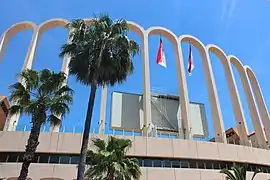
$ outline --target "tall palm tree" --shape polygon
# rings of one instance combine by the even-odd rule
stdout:
[[[35,152],[39,143],[39,138],[41,126],[47,122],[53,125],[58,125],[61,123],[60,116],[65,116],[69,111],[69,104],[72,103],[72,98],[73,90],[67,86],[62,84],[66,81],[66,77],[64,73],[56,73],[49,70],[45,69],[40,72],[33,70],[27,69],[19,74],[20,77],[23,83],[18,82],[10,86],[10,93],[11,91],[10,99],[15,105],[11,106],[9,111],[10,115],[12,115],[20,113],[28,115],[32,117],[31,121],[32,125],[29,137],[23,158],[23,162],[18,180],[26,180],[28,173],[28,169],[34,157]]]
[[[78,167],[77,180],[83,180],[85,169],[86,154],[87,152],[89,137],[91,121],[95,97],[97,87],[108,85],[114,86],[113,85],[124,82],[133,71],[134,68],[132,59],[139,51],[139,47],[137,43],[127,38],[128,26],[126,21],[121,19],[114,22],[108,15],[102,15],[98,18],[94,18],[90,24],[81,19],[75,20],[68,25],[70,32],[70,37],[69,35],[70,42],[62,46],[60,57],[67,56],[71,57],[69,67],[70,74],[75,76],[80,83],[91,87],[84,129],[82,145],[80,154],[80,158]]]
[[[232,168],[232,171],[228,170],[229,169],[224,169],[219,172],[225,174],[227,179],[230,180],[246,180],[246,177],[248,166],[247,164],[241,165],[234,164]],[[260,169],[256,169],[254,172],[252,177],[251,180],[254,180],[255,176],[262,171],[258,170]]]
[[[126,153],[128,149],[132,146],[131,140],[127,139],[120,139],[110,136],[107,142],[99,138],[92,139],[93,145],[94,145],[93,150],[89,150],[87,154],[87,162],[90,162],[89,167],[85,174],[85,179],[92,180],[137,180],[141,177],[141,173],[138,160],[135,158],[130,158],[126,157]]]

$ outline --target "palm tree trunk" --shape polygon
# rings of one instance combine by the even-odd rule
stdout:
[[[80,158],[78,168],[77,176],[77,180],[82,180],[84,179],[84,175],[86,162],[86,157],[88,146],[90,131],[91,120],[93,111],[94,103],[96,92],[97,87],[96,84],[92,84],[91,87],[90,97],[89,97],[87,113],[85,123],[83,135],[82,146],[81,145]]]
[[[23,162],[18,180],[24,180],[27,178],[28,172],[29,167],[34,157],[37,147],[39,143],[38,141],[40,133],[41,123],[41,121],[39,120],[33,121],[33,126],[32,126],[28,141],[26,147],[25,153],[23,157]]]

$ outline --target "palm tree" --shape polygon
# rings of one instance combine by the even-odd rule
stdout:
[[[138,160],[135,158],[130,158],[126,157],[126,153],[132,145],[131,140],[127,139],[120,139],[110,136],[107,142],[99,138],[93,138],[92,141],[94,146],[94,150],[89,150],[87,154],[87,162],[90,162],[89,167],[85,174],[85,179],[92,180],[137,180],[141,177],[141,173]]]
[[[95,97],[97,87],[108,85],[114,86],[117,83],[123,83],[132,72],[134,68],[132,59],[139,51],[139,47],[137,43],[127,38],[128,26],[126,21],[122,19],[114,22],[108,15],[102,15],[98,18],[94,18],[91,22],[91,25],[83,20],[79,19],[72,22],[67,26],[70,31],[70,37],[69,35],[70,42],[62,46],[60,56],[63,57],[67,55],[70,59],[69,68],[70,74],[75,76],[80,83],[91,87],[84,129],[82,145],[80,154],[80,158],[78,167],[77,180],[83,180],[85,169],[86,154],[87,152],[89,137],[91,121]]]
[[[18,180],[26,180],[28,173],[28,169],[33,158],[38,145],[39,145],[39,138],[41,126],[47,122],[53,125],[57,125],[61,124],[60,115],[65,116],[69,111],[69,104],[72,103],[72,98],[73,90],[67,86],[62,84],[65,82],[66,78],[65,74],[61,72],[57,73],[51,71],[47,69],[45,69],[40,72],[28,69],[19,74],[20,77],[23,83],[18,82],[10,86],[10,93],[11,91],[10,99],[15,105],[11,106],[9,110],[10,115],[18,114],[20,113],[28,115],[32,117],[31,121],[32,125],[28,141],[26,146],[25,153],[23,157],[23,162]]]
[[[246,177],[248,166],[247,164],[241,165],[234,164],[232,168],[232,171],[228,170],[229,169],[224,169],[219,172],[225,174],[227,179],[230,180],[246,180]],[[252,177],[251,180],[254,180],[255,176],[262,171],[259,170],[261,169],[256,169],[254,172]]]

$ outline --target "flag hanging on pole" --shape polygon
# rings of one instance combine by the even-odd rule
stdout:
[[[163,47],[163,43],[161,37],[160,40],[158,52],[157,56],[156,63],[164,67],[165,69],[166,67],[166,59]]]
[[[192,72],[195,67],[193,62],[193,58],[191,45],[189,45],[189,50],[188,65],[188,71],[190,77],[192,73]]]

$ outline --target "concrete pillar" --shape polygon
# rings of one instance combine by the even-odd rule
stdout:
[[[263,123],[264,129],[265,134],[268,142],[270,141],[270,121],[268,111],[262,94],[261,89],[258,82],[256,77],[251,68],[247,67],[245,67],[246,72],[248,76],[249,80],[250,83],[253,91],[254,97],[255,95],[256,102],[260,115],[262,123]]]
[[[37,46],[38,45],[39,37],[39,33],[38,29],[35,29],[33,35],[32,34],[32,39],[30,44],[28,50],[23,66],[22,71],[26,69],[32,69],[32,67],[34,60],[35,55]],[[21,114],[16,114],[18,115],[9,116],[7,123],[8,123],[7,127],[7,131],[15,131],[17,126],[20,115]],[[24,84],[22,80],[21,81],[20,77],[18,81]]]
[[[177,41],[179,42],[175,45],[174,44],[176,62],[176,66],[178,82],[179,103],[179,108],[181,112],[181,119],[178,119],[179,134],[180,138],[188,139],[192,139],[193,137],[189,115],[189,101],[187,85],[185,73],[184,62],[183,54],[182,53],[181,42]]]
[[[105,129],[106,115],[107,99],[107,86],[106,86],[102,87],[101,103],[100,108],[100,114],[99,129],[99,134],[105,134]]]
[[[229,89],[231,99],[234,113],[235,115],[236,125],[239,135],[240,139],[240,143],[243,145],[247,145],[249,144],[248,135],[248,131],[245,118],[244,115],[242,105],[240,99],[239,93],[237,88],[236,85],[235,79],[232,72],[232,68],[230,63],[226,63],[225,65],[224,63],[224,70],[227,82]]]
[[[227,84],[229,89],[230,96],[232,104],[236,122],[237,129],[240,137],[241,144],[249,144],[248,136],[248,132],[245,118],[243,112],[242,104],[241,103],[238,90],[236,86],[235,80],[233,74],[231,64],[230,64],[226,54],[218,47],[218,46],[210,44],[212,45],[207,45],[206,49],[208,53],[212,52],[218,57],[222,64],[224,71],[226,79]]]
[[[214,126],[215,136],[215,141],[218,142],[227,143],[226,136],[225,132],[224,127],[220,105],[217,93],[216,85],[213,74],[212,70],[212,66],[210,62],[210,59],[208,51],[207,54],[204,48],[204,52],[202,51],[200,51],[201,56],[203,61],[203,65],[204,75],[205,76],[208,93],[209,103],[210,101],[211,106],[211,110],[212,118]]]
[[[253,126],[255,131],[255,135],[258,143],[259,145],[266,146],[266,141],[263,130],[258,113],[252,93],[248,80],[247,75],[242,64],[241,63],[237,58],[233,56],[229,56],[230,62],[235,65],[240,76],[241,81],[244,89],[245,95],[248,105],[251,116]]]
[[[63,86],[67,85],[68,78],[69,74],[69,67],[70,57],[68,56],[64,56],[62,65],[61,70],[61,72],[65,73],[67,77],[66,81],[64,82]],[[50,129],[51,132],[59,132],[60,128],[60,126],[51,126]],[[67,42],[70,42],[69,38]],[[61,116],[57,117],[61,119]]]
[[[4,56],[7,45],[7,42],[10,40],[7,40],[7,37],[5,32],[0,38],[0,64]]]
[[[143,130],[142,132],[143,136],[147,136],[147,129],[148,125],[151,121],[152,120],[151,115],[151,98],[150,83],[149,56],[148,37],[148,36],[144,31],[144,35],[142,41],[142,58],[143,80],[143,101],[144,119],[144,125]]]

